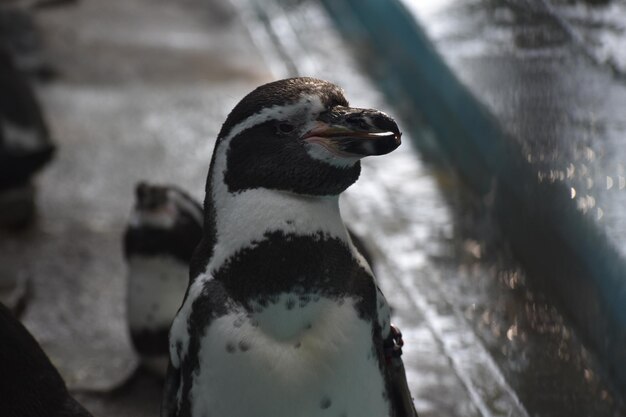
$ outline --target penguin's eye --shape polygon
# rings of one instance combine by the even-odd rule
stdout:
[[[279,133],[286,134],[292,133],[295,128],[293,125],[287,123],[280,123],[277,128]]]

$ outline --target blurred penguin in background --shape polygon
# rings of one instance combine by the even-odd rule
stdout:
[[[188,283],[189,262],[194,250],[201,238],[203,221],[202,206],[193,199],[185,192],[174,186],[150,184],[143,182],[136,185],[135,196],[135,205],[124,236],[124,252],[128,269],[127,320],[133,345],[144,366],[158,375],[164,377],[167,368],[168,336],[170,325],[183,299]]]

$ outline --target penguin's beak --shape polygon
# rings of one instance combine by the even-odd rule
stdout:
[[[338,106],[320,115],[313,128],[303,135],[302,140],[307,143],[320,145],[335,155],[342,157],[360,157],[386,154],[396,149],[401,143],[401,132],[393,119],[384,113],[375,110],[351,108]]]

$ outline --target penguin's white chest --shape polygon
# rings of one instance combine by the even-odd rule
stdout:
[[[150,257],[134,256],[129,260],[128,275],[127,314],[130,328],[134,330],[158,330],[169,326],[182,302],[188,283],[188,266],[171,257],[163,255]]]
[[[390,413],[383,379],[373,347],[371,323],[359,317],[350,298],[340,301],[316,297],[301,297],[291,294],[284,294],[266,303],[266,307],[255,309],[255,313],[236,312],[212,321],[201,342],[199,357],[201,372],[195,374],[191,392],[193,416],[200,417],[207,413],[224,417],[312,417],[333,416],[384,417]]]

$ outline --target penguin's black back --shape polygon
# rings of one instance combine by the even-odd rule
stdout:
[[[69,395],[65,383],[37,342],[24,326],[16,319],[4,305],[0,304],[0,417],[92,417],[89,413]]]

